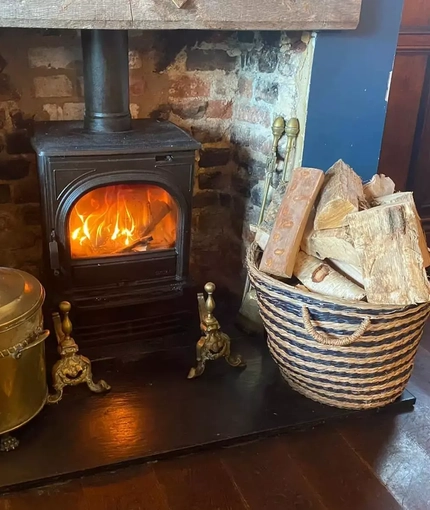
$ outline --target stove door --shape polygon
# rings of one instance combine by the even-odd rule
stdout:
[[[135,285],[139,282],[152,287],[186,280],[188,276],[191,221],[191,207],[194,153],[175,153],[103,158],[98,157],[50,158],[46,174],[48,183],[43,191],[47,243],[58,246],[58,269],[51,268],[64,283],[65,287],[78,288],[105,287],[113,285]]]

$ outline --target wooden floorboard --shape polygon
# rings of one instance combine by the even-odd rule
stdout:
[[[227,449],[118,470],[36,490],[13,494],[0,498],[0,510],[227,510],[399,510],[430,510],[430,334],[426,334],[418,353],[409,389],[418,397],[414,411],[406,414],[379,413],[299,432]]]
[[[369,467],[394,496],[403,509],[410,510],[430,510],[430,354],[425,348],[420,348],[418,353],[414,371],[410,385],[411,390],[418,399],[413,412],[400,415],[387,415],[383,414],[370,416],[353,422],[345,422],[338,426],[338,430],[352,448]]]
[[[170,510],[207,510],[212,509],[247,510],[248,508],[240,492],[224,468],[217,453],[195,456],[190,463],[191,458],[184,458],[166,462],[160,462],[154,465],[154,470],[157,478],[166,493]]]
[[[315,491],[313,487],[302,474],[288,454],[280,437],[240,447],[230,448],[220,453],[223,465],[240,491],[250,510],[285,510],[290,508],[306,510],[330,510],[323,503],[320,497]]]
[[[395,510],[401,508],[392,496],[374,474],[356,454],[338,432],[331,425],[314,430],[311,435],[301,433],[280,438],[281,443],[304,476],[320,496],[325,506],[331,510]]]

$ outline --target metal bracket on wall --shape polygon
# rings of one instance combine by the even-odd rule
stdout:
[[[186,0],[172,0],[175,5],[179,8],[183,7],[183,5],[188,1]]]

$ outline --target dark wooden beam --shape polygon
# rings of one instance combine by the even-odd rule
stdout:
[[[358,25],[362,0],[286,0],[282,3],[277,0],[254,1],[240,0],[189,0],[184,2],[169,0],[95,0],[91,2],[84,0],[23,0],[19,2],[15,0],[5,0],[2,4],[0,27],[68,28],[73,29],[91,28],[130,29],[187,29],[250,30],[303,30],[354,29]]]

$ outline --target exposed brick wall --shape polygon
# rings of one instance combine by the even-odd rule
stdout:
[[[212,279],[221,286],[240,291],[244,247],[250,239],[249,222],[255,220],[260,200],[266,159],[271,145],[271,124],[275,116],[282,115],[287,118],[297,114],[300,89],[297,83],[297,70],[308,64],[306,39],[299,34],[274,33],[196,31],[132,32],[130,39],[130,103],[133,117],[145,117],[169,119],[187,130],[202,143],[202,149],[197,157],[193,219],[192,273],[199,283]],[[75,31],[10,30],[0,33],[0,264],[24,269],[40,276],[41,258],[41,229],[36,164],[29,142],[34,120],[70,120],[83,118],[83,96],[82,63],[79,36]]]

